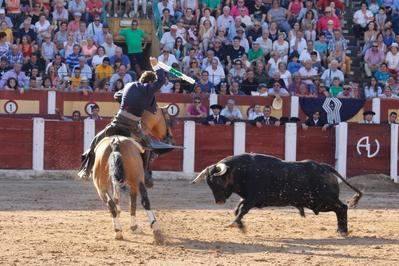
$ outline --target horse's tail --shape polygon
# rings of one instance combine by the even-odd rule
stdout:
[[[110,145],[112,150],[108,160],[109,168],[109,176],[111,179],[113,184],[123,185],[125,180],[124,169],[123,164],[122,155],[120,152],[120,146],[119,148],[120,141],[118,138],[114,138],[111,143]]]

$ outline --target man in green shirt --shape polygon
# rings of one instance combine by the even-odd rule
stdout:
[[[119,35],[125,39],[127,45],[128,51],[128,56],[131,62],[131,65],[134,65],[136,69],[134,70],[138,71],[141,65],[142,67],[144,63],[144,59],[143,50],[147,44],[146,38],[146,34],[143,30],[138,28],[138,22],[135,18],[134,20],[132,20],[131,28],[127,28],[119,30]]]
[[[260,44],[256,41],[252,43],[252,47],[248,52],[248,60],[251,62],[255,61],[259,59],[263,59],[261,60],[263,61],[264,54],[263,49],[260,48]]]

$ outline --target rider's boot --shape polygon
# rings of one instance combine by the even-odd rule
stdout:
[[[82,165],[78,173],[78,176],[82,179],[89,179],[94,162],[95,156],[94,151],[91,151],[89,148],[82,156]]]

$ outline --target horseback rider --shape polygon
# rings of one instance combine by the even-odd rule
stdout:
[[[150,57],[150,63],[154,71],[145,71],[141,76],[138,82],[132,82],[125,85],[124,89],[119,91],[114,94],[114,99],[121,103],[120,109],[110,124],[109,124],[101,131],[93,139],[89,150],[82,155],[82,165],[78,174],[82,178],[89,178],[94,163],[95,155],[94,151],[97,144],[105,137],[115,135],[120,135],[134,138],[145,147],[145,151],[143,155],[143,161],[145,172],[145,183],[147,187],[153,187],[153,181],[149,170],[149,166],[153,149],[155,145],[157,149],[171,149],[172,146],[164,143],[154,141],[148,136],[144,132],[141,127],[141,116],[145,110],[154,113],[156,112],[157,106],[155,98],[155,94],[165,82],[165,72],[158,66],[158,62],[156,58]]]

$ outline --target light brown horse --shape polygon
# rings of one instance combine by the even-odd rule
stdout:
[[[142,155],[143,149],[136,141],[131,138],[120,136],[105,137],[97,146],[95,154],[96,154],[93,170],[93,182],[101,199],[106,203],[111,213],[115,232],[115,239],[123,239],[122,228],[119,220],[120,212],[120,191],[121,185],[125,186],[129,189],[130,195],[130,204],[131,224],[130,228],[134,233],[139,231],[136,221],[136,203],[138,191],[140,192],[142,204],[147,213],[156,243],[163,243],[163,237],[155,216],[150,207],[150,203],[144,183],[144,173]],[[171,127],[170,118],[166,110],[167,106],[162,108],[158,107],[155,114],[146,111],[142,117],[142,125],[144,130],[165,143],[174,144],[173,136],[170,127]]]

